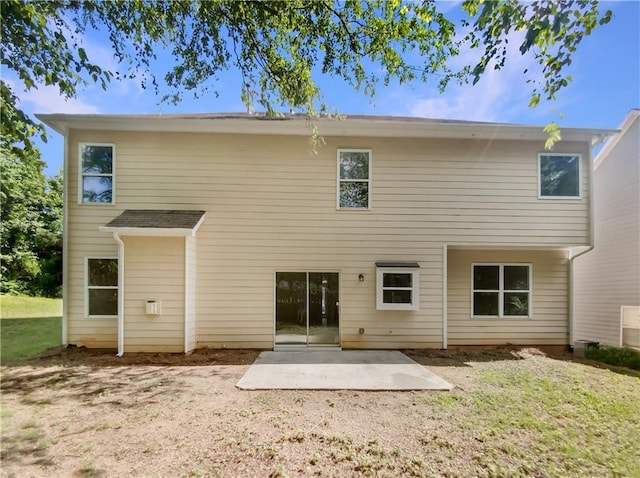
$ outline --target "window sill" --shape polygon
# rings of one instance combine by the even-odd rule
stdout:
[[[511,320],[532,320],[533,316],[471,316],[470,319],[473,320],[496,320],[500,321]]]
[[[377,306],[376,310],[380,310],[401,311],[415,311],[419,310],[418,306],[411,304],[385,304]]]
[[[578,201],[584,199],[580,196],[540,196],[539,194],[538,199],[541,200],[574,200]]]

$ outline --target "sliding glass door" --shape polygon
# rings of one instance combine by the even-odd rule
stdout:
[[[276,344],[321,345],[336,345],[340,343],[339,326],[339,274],[335,272],[277,272],[275,293],[276,303],[275,311],[276,319]]]

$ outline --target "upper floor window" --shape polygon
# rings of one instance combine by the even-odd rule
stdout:
[[[114,258],[86,258],[85,267],[86,292],[85,301],[85,313],[87,317],[107,318],[112,317],[117,317],[118,313],[118,259]]]
[[[472,317],[531,317],[531,264],[473,264],[472,283]]]
[[[109,204],[114,204],[114,181],[115,159],[115,145],[111,144],[80,144],[79,158],[80,174],[80,203]]]
[[[371,150],[340,149],[338,153],[338,209],[370,209],[371,182]]]
[[[539,198],[580,198],[580,155],[572,154],[551,154],[545,153],[539,155]]]

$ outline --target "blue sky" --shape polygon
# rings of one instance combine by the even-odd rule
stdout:
[[[386,88],[380,87],[374,100],[357,94],[340,80],[329,78],[319,78],[325,101],[343,113],[399,115],[449,119],[505,122],[540,125],[556,120],[561,126],[574,127],[617,128],[630,109],[640,107],[640,0],[628,0],[615,2],[601,2],[601,7],[611,9],[614,15],[611,23],[599,28],[582,43],[568,71],[573,77],[573,82],[560,92],[555,103],[542,102],[534,109],[528,107],[531,87],[525,83],[522,71],[535,69],[534,61],[515,54],[502,71],[490,71],[476,86],[452,86],[442,95],[434,85],[416,83],[410,86],[391,85]],[[3,73],[5,79],[12,83],[24,109],[30,113],[122,113],[141,114],[205,112],[241,112],[246,110],[240,99],[239,83],[233,73],[226,74],[219,83],[221,94],[217,98],[211,95],[195,100],[188,96],[178,105],[160,104],[152,89],[144,89],[134,80],[112,83],[106,92],[93,85],[79,92],[77,98],[66,101],[58,95],[55,88],[44,88],[23,92],[12,77]],[[107,44],[102,44],[97,36],[87,36],[85,46],[91,60],[109,69],[118,70]],[[46,174],[55,174],[62,164],[62,139],[52,131],[49,142],[41,147],[47,165]],[[459,1],[444,4],[454,15],[459,7]],[[470,53],[463,53],[457,62],[470,61]]]

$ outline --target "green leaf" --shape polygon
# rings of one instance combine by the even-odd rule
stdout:
[[[462,22],[444,12],[442,3],[393,0],[368,2],[331,0],[274,2],[222,0],[199,2],[189,0],[112,2],[95,0],[34,2],[2,0],[3,65],[22,80],[27,90],[45,83],[56,84],[65,96],[74,97],[85,84],[94,83],[106,88],[113,74],[90,61],[80,39],[89,32],[101,42],[110,45],[122,78],[139,78],[143,88],[152,87],[159,95],[160,77],[170,90],[162,94],[163,101],[179,102],[185,93],[201,96],[237,95],[249,109],[260,108],[270,113],[295,109],[314,117],[324,103],[318,82],[322,76],[331,76],[350,84],[356,92],[374,99],[379,86],[435,81],[443,92],[452,81],[477,83],[488,71],[502,68],[511,61],[504,48],[514,30],[526,32],[519,51],[538,63],[545,75],[540,86],[534,86],[529,104],[533,107],[544,97],[552,100],[560,89],[567,87],[570,80],[564,73],[581,41],[599,26],[610,22],[611,11],[601,13],[596,1],[507,0],[503,1],[464,0],[462,8],[470,17]],[[5,127],[10,142],[31,147],[30,136],[37,128],[34,121],[27,121],[28,128]],[[479,61],[453,69],[451,59],[470,49],[478,50]],[[227,70],[239,72],[242,80],[221,90],[218,81]],[[17,100],[10,97],[5,105],[18,111]],[[157,78],[155,72],[159,63],[169,65]],[[538,80],[534,72],[526,72],[526,80]]]
[[[529,107],[532,108],[536,107],[540,100],[540,95],[538,94],[533,94],[531,97],[529,104]]]
[[[561,141],[561,132],[559,127],[556,122],[552,122],[544,127],[542,130],[548,134],[548,138],[545,142],[545,147],[547,150],[551,150],[556,142]]]

